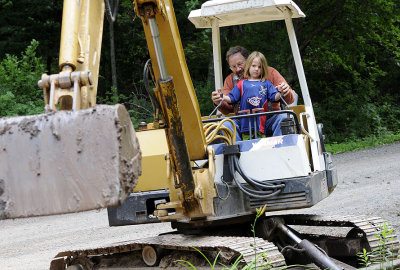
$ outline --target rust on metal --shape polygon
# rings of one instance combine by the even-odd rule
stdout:
[[[182,184],[181,188],[184,194],[186,201],[194,200],[194,198],[189,196],[194,190],[194,182],[189,155],[184,135],[182,121],[175,92],[173,81],[171,77],[169,77],[165,80],[160,80],[159,83],[161,91],[160,92],[164,109],[163,113],[167,126],[167,140],[169,145],[171,164],[173,167],[178,181]]]

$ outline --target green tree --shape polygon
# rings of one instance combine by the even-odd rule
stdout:
[[[55,0],[44,0],[40,1],[40,6],[37,1],[21,0],[0,0],[0,60],[7,54],[17,55],[26,48],[33,38],[40,43],[40,47],[36,48],[37,52],[46,63],[46,69],[51,73],[58,71],[58,62],[59,44],[61,29],[61,24],[63,1]]]
[[[322,20],[309,19],[304,21],[303,31],[308,33],[307,37],[303,39],[303,56],[313,99],[315,103],[317,116],[324,124],[334,141],[340,141],[344,138],[362,137],[390,130],[394,131],[400,128],[399,118],[400,112],[398,104],[400,87],[394,83],[400,74],[400,30],[399,25],[400,21],[399,4],[394,1],[371,0],[367,1],[349,0],[347,1],[327,2],[303,1],[305,10],[309,12],[309,18],[317,17]]]
[[[327,1],[296,0],[296,2],[308,17],[293,20],[307,78],[308,85],[318,121],[324,123],[324,131],[327,135],[328,142],[340,141],[388,132],[398,132],[400,128],[400,87],[398,83],[400,79],[400,2],[395,0],[349,0]],[[58,71],[57,65],[62,5],[60,1],[50,0],[42,0],[40,9],[30,0],[0,0],[0,59],[5,58],[5,54],[18,55],[34,37],[40,44],[36,51],[46,63],[47,70],[51,73]],[[143,85],[143,65],[149,57],[141,19],[135,16],[133,6],[130,0],[121,0],[117,17],[114,27],[115,35],[116,69],[118,73],[118,94],[122,95],[126,104],[132,103],[130,110],[135,111],[141,106],[147,110],[151,110]],[[278,69],[296,91],[300,93],[300,90],[284,22],[269,22],[221,28],[221,44],[223,55],[231,45],[244,45],[249,51],[258,50],[265,54],[270,65]],[[197,29],[186,19],[191,10],[199,8],[204,1],[194,0],[187,1],[177,0],[173,3],[189,70],[196,90],[202,114],[207,116],[213,108],[210,98],[210,94],[214,87],[211,36],[211,30]],[[111,88],[110,44],[108,24],[105,22],[98,94],[100,100],[106,100]],[[230,71],[224,60],[223,65],[223,76],[229,75]]]

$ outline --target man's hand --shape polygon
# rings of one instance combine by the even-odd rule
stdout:
[[[281,94],[284,97],[288,95],[290,91],[290,88],[288,84],[286,83],[282,83],[278,85],[277,84],[276,88]]]
[[[212,93],[212,97],[211,97],[214,104],[217,105],[219,104],[222,99],[222,94],[220,93],[222,93],[221,89],[219,89],[213,92]]]

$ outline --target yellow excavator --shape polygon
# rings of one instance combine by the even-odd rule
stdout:
[[[300,215],[272,215],[272,211],[311,207],[328,196],[337,185],[337,174],[329,154],[325,151],[321,124],[316,122],[292,22],[292,19],[306,16],[292,0],[243,1],[239,0],[214,0],[203,3],[200,9],[190,12],[189,19],[197,28],[211,28],[216,89],[222,88],[222,64],[219,27],[279,20],[285,21],[299,79],[304,104],[273,112],[254,112],[244,115],[202,117],[187,66],[171,0],[133,0],[136,14],[142,21],[151,60],[146,66],[145,74],[152,74],[155,89],[149,89],[149,75],[144,78],[154,107],[154,122],[141,124],[136,132],[123,105],[96,105],[96,96],[104,15],[110,8],[108,0],[64,0],[59,65],[60,73],[50,75],[44,74],[38,84],[43,89],[46,108],[46,114],[0,119],[0,218],[12,218],[67,213],[107,207],[110,226],[117,226],[169,221],[178,233],[120,243],[111,246],[61,252],[51,263],[51,269],[97,269],[101,259],[141,252],[146,265],[155,266],[166,253],[174,251],[187,251],[194,247],[202,251],[219,251],[231,259],[242,256],[244,264],[254,260],[254,250],[266,256],[256,257],[263,264],[278,268],[290,262],[313,263],[323,269],[351,269],[346,265],[330,257],[354,257],[361,249],[371,250],[379,245],[372,235],[381,230],[382,219],[355,217],[349,218]],[[259,117],[278,113],[288,115],[280,137],[257,138],[256,126],[249,134],[249,140],[236,142],[234,132],[225,129],[222,123],[244,117],[252,124]],[[293,230],[289,225],[326,226],[349,227],[346,237],[318,237]],[[268,214],[261,217],[256,226],[257,238],[247,237],[244,233],[264,204]]]

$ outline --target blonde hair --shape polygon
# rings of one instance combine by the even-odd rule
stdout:
[[[265,57],[261,52],[255,51],[251,53],[247,59],[245,68],[244,73],[244,77],[248,78],[250,77],[249,70],[254,59],[258,58],[260,61],[261,66],[263,70],[262,71],[261,76],[261,80],[264,81],[267,79],[268,75],[268,66],[267,61]]]

